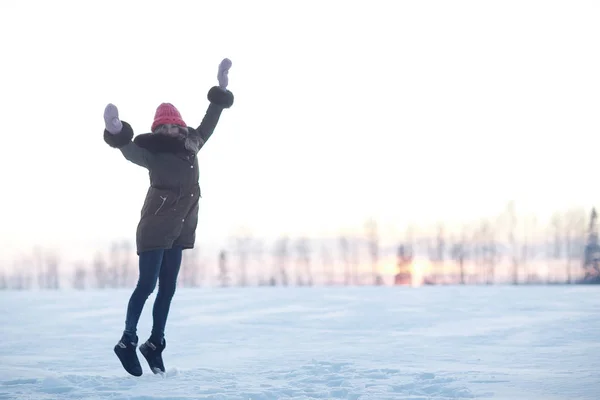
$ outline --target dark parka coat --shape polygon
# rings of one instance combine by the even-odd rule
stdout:
[[[142,209],[136,233],[137,255],[145,251],[157,249],[169,249],[176,245],[188,249],[194,248],[198,218],[200,192],[197,154],[215,130],[223,109],[231,107],[233,103],[233,93],[215,86],[208,91],[209,106],[201,123],[197,129],[189,127],[187,137],[176,137],[159,133],[144,133],[135,137],[131,125],[122,120],[123,130],[115,136],[104,130],[104,140],[109,146],[119,149],[127,160],[149,170],[150,185]]]

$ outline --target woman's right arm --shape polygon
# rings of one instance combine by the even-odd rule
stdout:
[[[126,121],[121,121],[122,125],[120,132],[114,134],[105,129],[104,132],[104,140],[111,147],[119,149],[127,160],[145,168],[149,169],[152,161],[153,154],[149,151],[138,146],[132,140],[134,135],[132,127]]]

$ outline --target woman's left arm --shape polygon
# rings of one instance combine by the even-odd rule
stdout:
[[[201,123],[196,130],[200,137],[200,146],[201,148],[213,133],[218,123],[221,114],[223,110],[229,108],[233,105],[234,99],[232,92],[227,89],[228,83],[228,72],[232,65],[232,61],[225,57],[219,65],[217,77],[219,85],[211,88],[208,93],[207,97],[210,103],[209,106]]]
[[[208,99],[210,103],[206,112],[197,130],[202,140],[203,144],[208,140],[213,133],[219,121],[221,114],[224,109],[229,108],[233,105],[234,97],[232,93],[228,90],[215,86],[208,91]]]

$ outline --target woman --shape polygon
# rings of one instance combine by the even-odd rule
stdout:
[[[109,146],[119,149],[125,158],[131,162],[149,170],[150,184],[141,212],[141,218],[137,227],[136,238],[137,253],[139,257],[139,278],[128,304],[124,331],[114,350],[126,371],[135,376],[142,376],[142,369],[136,351],[138,341],[137,325],[146,300],[154,290],[158,280],[158,290],[153,309],[153,327],[149,339],[140,346],[140,351],[154,373],[165,373],[162,353],[166,346],[164,332],[171,301],[174,294],[182,257],[182,250],[194,248],[200,194],[197,154],[214,131],[222,111],[233,105],[234,95],[227,89],[230,60],[225,58],[219,66],[218,78],[219,86],[212,87],[208,93],[209,106],[199,127],[195,129],[187,126],[176,108],[171,103],[163,103],[157,108],[150,133],[140,134],[133,139],[134,134],[132,128],[127,122],[120,120],[117,108],[111,104],[107,105],[104,114],[105,125],[104,140]]]

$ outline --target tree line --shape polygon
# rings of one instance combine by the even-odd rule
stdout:
[[[483,219],[450,231],[441,222],[433,230],[435,234],[419,232],[416,226],[410,224],[394,243],[382,243],[379,224],[373,218],[365,222],[362,233],[328,238],[281,236],[269,243],[246,230],[232,235],[228,243],[215,254],[209,254],[201,248],[185,251],[178,283],[183,287],[220,286],[287,286],[414,284],[415,262],[426,261],[428,268],[420,273],[421,284],[570,283],[598,283],[600,275],[600,247],[598,243],[597,213],[593,208],[588,216],[584,209],[576,209],[554,215],[549,224],[543,226],[533,217],[517,219],[515,204],[510,202],[504,211],[493,218]],[[27,290],[35,288],[53,290],[68,287],[80,290],[133,287],[137,279],[137,258],[133,244],[128,241],[114,242],[105,252],[99,252],[89,264],[81,263],[65,268],[56,252],[36,247],[31,254],[16,261],[11,270],[5,267],[0,270],[0,289]]]

